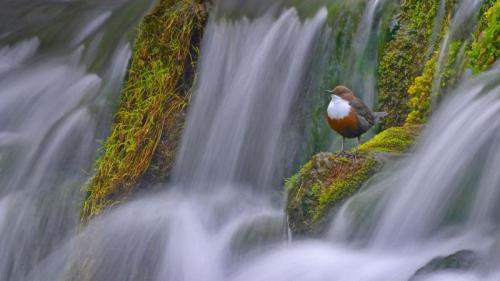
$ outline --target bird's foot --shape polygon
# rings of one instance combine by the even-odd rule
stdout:
[[[338,156],[356,160],[358,156],[358,152],[356,152],[342,151],[338,153]]]

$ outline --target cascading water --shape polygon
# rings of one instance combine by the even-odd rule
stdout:
[[[289,121],[307,77],[315,44],[326,20],[327,13],[325,9],[320,10],[315,17],[302,22],[294,9],[285,10],[277,17],[270,13],[251,21],[244,19],[233,22],[215,18],[210,20],[206,29],[200,65],[200,76],[174,173],[172,186],[169,192],[147,197],[118,208],[106,216],[95,220],[89,227],[34,271],[30,280],[45,280],[55,277],[82,280],[199,280],[225,280],[245,259],[250,252],[260,252],[273,242],[284,244],[286,235],[285,219],[278,203],[274,202],[273,190],[277,190],[284,175],[284,162],[295,156],[281,149],[289,136],[287,128],[296,126]]]
[[[204,55],[201,62],[200,77],[195,98],[175,172],[175,181],[181,183],[202,182],[204,190],[212,181],[217,183],[238,182],[267,189],[277,179],[283,178],[283,174],[276,161],[280,159],[284,142],[283,135],[293,105],[296,101],[309,67],[309,62],[316,37],[326,18],[326,11],[322,11],[319,18],[302,26],[295,11],[289,9],[276,20],[269,16],[250,22],[244,19],[236,24],[226,23],[220,24],[210,23],[207,29],[208,34],[204,43]]]
[[[0,280],[46,281],[51,280],[105,281],[112,280],[208,280],[271,280],[278,281],[301,280],[410,280],[416,271],[436,256],[447,255],[463,250],[473,251],[482,265],[463,272],[439,272],[418,276],[414,280],[498,280],[500,272],[494,265],[500,258],[498,191],[500,180],[496,169],[500,164],[499,142],[500,87],[499,70],[493,70],[459,86],[432,119],[416,151],[369,183],[364,190],[346,203],[333,220],[328,236],[316,240],[287,242],[285,219],[275,192],[284,175],[285,165],[299,153],[294,131],[303,126],[294,115],[314,68],[311,63],[328,15],[323,8],[313,18],[301,21],[294,9],[282,10],[277,17],[269,13],[252,20],[211,19],[207,26],[201,54],[200,75],[169,192],[144,195],[95,219],[78,233],[74,233],[77,216],[78,188],[86,178],[81,169],[87,169],[94,155],[95,139],[99,138],[105,97],[102,93],[116,92],[130,52],[126,40],[107,44],[106,24],[121,19],[119,9],[89,9],[96,19],[78,31],[64,56],[42,53],[43,39],[30,39],[0,50],[0,85],[3,92],[0,104],[0,181],[2,185],[0,207]],[[113,62],[88,74],[88,66],[101,60],[96,58],[99,43],[105,44]],[[385,1],[375,0],[369,3],[366,15],[374,14]],[[24,236],[33,225],[42,228],[30,236]],[[56,102],[57,110],[42,105]],[[73,98],[57,99],[63,92]],[[359,53],[369,50],[360,43]],[[123,2],[119,7],[125,8],[132,3]],[[10,37],[0,30],[0,37]],[[361,37],[356,42],[369,42]],[[50,76],[42,70],[51,69]],[[23,93],[28,99],[18,99]]]
[[[126,36],[150,6],[152,1],[76,1],[61,3],[50,1],[21,1],[3,1],[0,27],[8,28],[10,32],[0,30],[0,280],[26,280],[27,274],[73,233],[79,222],[79,206],[83,195],[80,190],[88,175],[98,147],[97,140],[102,139],[110,124],[111,101],[119,92],[130,55],[130,43]],[[43,25],[52,27],[42,30]],[[9,10],[9,14],[4,14],[5,9]]]

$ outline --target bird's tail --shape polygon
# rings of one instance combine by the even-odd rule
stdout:
[[[386,112],[374,112],[373,114],[377,123],[378,122],[381,121],[379,120],[387,116],[389,114]]]

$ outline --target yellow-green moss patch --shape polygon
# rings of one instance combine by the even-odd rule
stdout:
[[[422,127],[418,125],[407,125],[402,127],[393,127],[386,130],[380,133],[373,138],[369,141],[361,145],[357,150],[359,152],[365,152],[363,153],[372,152],[399,153],[405,152],[407,150],[413,145]]]
[[[410,87],[408,91],[408,94],[410,98],[408,104],[411,111],[406,119],[406,123],[415,124],[425,124],[430,110],[431,104],[431,96],[433,85],[433,80],[436,67],[436,64],[439,54],[437,51],[432,58],[426,63],[425,69],[422,75],[416,78],[414,82]]]
[[[133,187],[149,166],[154,153],[166,127],[179,125],[170,121],[183,112],[189,100],[189,95],[182,87],[182,80],[186,70],[186,65],[193,63],[191,56],[191,43],[194,30],[204,21],[203,5],[194,0],[160,0],[155,7],[144,19],[140,26],[127,79],[122,92],[122,96],[111,134],[104,143],[102,149],[102,155],[97,162],[95,175],[90,181],[87,188],[88,197],[83,204],[82,217],[88,218],[97,214],[104,208],[116,202],[129,193]]]

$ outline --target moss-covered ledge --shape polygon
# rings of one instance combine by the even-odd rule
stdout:
[[[299,172],[286,180],[285,186],[288,194],[286,208],[289,226],[293,234],[300,236],[317,234],[322,231],[327,214],[340,205],[358,191],[363,185],[368,180],[381,169],[388,153],[392,155],[405,152],[413,145],[422,127],[408,125],[401,127],[394,127],[386,130],[376,136],[350,153],[319,153],[303,166]]]
[[[356,151],[363,153],[402,153],[406,151],[413,146],[423,127],[423,125],[413,125],[407,124],[401,127],[392,127],[380,133],[374,137],[369,141],[359,146]]]
[[[101,156],[96,163],[95,174],[86,188],[87,196],[82,208],[82,219],[85,220],[100,213],[103,209],[120,201],[131,192],[149,167],[159,147],[166,156],[165,163],[171,161],[175,152],[177,140],[180,136],[185,108],[189,102],[191,84],[193,79],[197,52],[197,43],[206,18],[205,6],[199,0],[159,0],[154,8],[143,20],[138,31],[127,79],[123,87],[121,99],[110,136],[103,143]],[[168,146],[163,142],[169,142]]]

